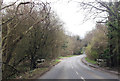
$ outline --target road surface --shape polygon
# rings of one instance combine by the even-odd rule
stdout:
[[[87,79],[118,79],[118,76],[113,74],[108,73],[94,68],[87,66],[84,64],[83,64],[81,60],[85,55],[78,55],[80,56],[69,57],[71,58],[66,58],[58,64],[52,68],[49,72],[45,73],[44,75],[39,78],[40,79],[84,79],[82,80]]]

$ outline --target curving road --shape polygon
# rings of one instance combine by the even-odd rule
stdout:
[[[108,73],[94,68],[92,68],[83,64],[81,60],[85,55],[78,55],[80,56],[69,57],[71,58],[66,58],[60,62],[60,63],[55,66],[48,72],[39,78],[40,79],[83,79],[81,80],[85,81],[85,79],[118,79],[118,76],[113,74]]]

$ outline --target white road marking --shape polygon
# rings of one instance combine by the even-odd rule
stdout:
[[[75,73],[78,75],[78,72]]]
[[[81,76],[81,79],[84,81],[86,80]],[[76,74],[79,75],[79,74],[76,70]]]
[[[82,77],[80,78],[84,81],[86,80]]]
[[[72,68],[73,70],[73,65]]]

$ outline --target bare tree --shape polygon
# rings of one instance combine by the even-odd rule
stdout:
[[[108,65],[111,67],[113,66],[117,66],[119,65],[118,62],[119,59],[117,59],[117,55],[120,55],[120,52],[118,51],[120,48],[118,44],[119,42],[119,37],[120,39],[119,35],[117,35],[113,34],[116,32],[118,34],[119,32],[118,33],[119,29],[119,24],[118,24],[120,20],[120,19],[119,13],[120,14],[119,10],[120,12],[119,7],[120,2],[119,0],[115,0],[115,2],[114,2],[111,0],[110,0],[107,2],[101,0],[97,0],[94,2],[78,2],[82,7],[82,9],[87,11],[88,12],[86,18],[87,16],[89,20],[90,18],[90,17],[94,19],[95,18],[101,17],[100,18],[100,20],[96,22],[99,23],[103,23],[107,25],[108,27],[108,35],[109,33],[108,37],[109,39],[108,38],[109,43],[108,44],[109,48],[108,46],[109,50],[109,56],[111,56],[111,57],[107,60],[110,60]],[[116,44],[118,45],[114,46],[115,44],[112,42],[115,41],[118,43]],[[113,49],[114,50],[116,49],[116,53],[113,53]],[[117,40],[115,39],[113,39],[117,36]],[[105,15],[105,17],[103,13],[107,14]],[[116,64],[114,63],[115,61],[116,63]],[[116,22],[116,26],[115,24]],[[117,48],[115,48],[116,46]],[[114,55],[112,56],[110,55]],[[90,13],[92,14],[89,14]]]

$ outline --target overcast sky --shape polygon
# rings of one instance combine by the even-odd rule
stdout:
[[[86,32],[92,30],[95,26],[95,22],[91,21],[93,20],[85,21],[87,22],[83,23],[84,16],[84,13],[81,11],[79,6],[78,3],[77,3],[73,1],[68,2],[68,0],[48,0],[46,1],[51,2],[51,6],[53,10],[57,13],[60,19],[65,23],[64,26],[65,30],[70,32],[75,35],[81,35],[79,36],[83,38],[85,36]],[[4,0],[5,4],[7,2],[11,2],[11,1],[13,2],[17,0]],[[92,1],[94,0],[90,0]]]
[[[57,13],[61,20],[65,23],[64,28],[65,26],[66,31],[68,31],[75,35],[79,35],[83,38],[85,36],[86,32],[92,30],[93,27],[95,27],[95,22],[94,22],[91,20],[87,21],[84,23],[83,24],[84,17],[84,13],[81,12],[83,11],[81,11],[79,6],[78,3],[72,1],[68,3],[68,0],[61,0],[51,5],[52,6],[54,11]]]

